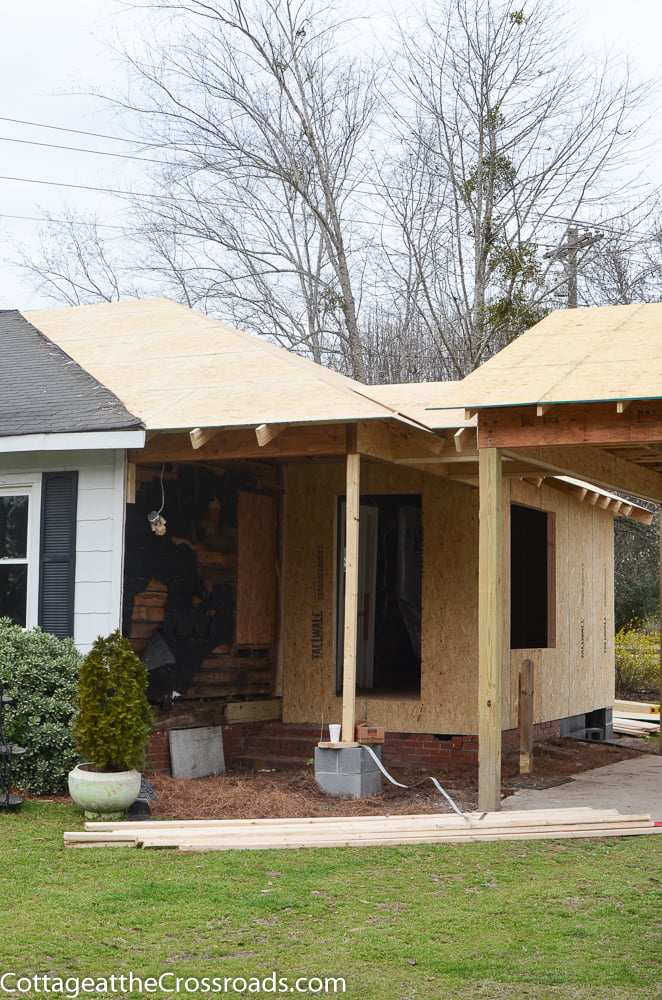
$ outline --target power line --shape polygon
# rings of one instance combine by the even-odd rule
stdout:
[[[85,185],[28,178],[0,175],[0,180],[24,183],[30,183],[49,186],[69,188],[79,190],[84,190],[123,196],[150,198],[160,200],[164,200],[164,196],[155,194],[117,189],[104,188],[90,185]],[[185,199],[191,202],[192,199]]]
[[[126,232],[135,232],[134,228],[115,224],[96,222],[98,221],[89,222],[79,219],[66,219],[44,216],[36,216],[18,215],[0,212],[0,221],[3,219],[10,219],[24,221],[33,221],[65,225],[75,224],[97,228],[108,228],[117,229]]]
[[[0,116],[0,121],[9,122],[38,128],[42,128],[99,138],[119,142],[124,142],[135,145],[144,145],[144,143],[136,140],[88,131],[57,126]]]
[[[109,152],[111,151],[97,150],[88,148],[74,147],[57,144],[47,143],[4,136],[0,136],[0,141],[24,144],[45,148],[92,154],[117,158],[136,160],[140,162],[144,162],[157,163],[163,165],[168,165],[168,161],[147,157],[142,157],[131,154]]]
[[[143,157],[98,150],[80,148],[0,136],[0,140],[56,149],[137,160],[138,162],[155,163],[166,166],[172,165],[168,161],[147,157]],[[77,134],[145,147],[144,143],[137,140],[88,131],[0,116],[0,121]],[[622,230],[595,220],[589,223],[583,223],[573,216],[555,216],[545,213],[538,216],[538,221],[544,220],[553,223],[597,228],[616,235],[622,235]],[[150,194],[141,195],[133,192],[115,191],[108,189],[90,187],[82,185],[70,185],[56,182],[7,177],[0,177],[5,180],[23,181],[54,186],[61,186],[92,190],[113,194],[132,195],[159,199],[161,196]],[[357,194],[377,195],[386,191],[392,192],[396,190],[392,184],[378,184],[373,181],[370,188],[357,188]]]

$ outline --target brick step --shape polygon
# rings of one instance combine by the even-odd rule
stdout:
[[[280,771],[285,770],[298,770],[306,767],[308,760],[314,755],[310,754],[308,757],[284,756],[263,751],[254,753],[247,750],[233,758],[231,762],[231,769],[244,772],[270,770]]]
[[[261,732],[264,736],[293,736],[299,738],[306,738],[313,739],[317,742],[320,738],[320,731],[323,739],[328,731],[318,725],[308,724],[297,724],[293,725],[287,724],[275,720],[266,722],[262,725]]]
[[[253,739],[249,740],[245,746],[245,750],[259,754],[267,751],[284,756],[289,754],[298,755],[311,755],[319,740],[310,737],[300,738],[284,735],[280,737],[272,735],[265,736],[261,735]]]

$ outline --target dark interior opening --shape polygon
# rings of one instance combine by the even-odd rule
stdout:
[[[523,506],[511,505],[511,648],[547,648],[550,644],[550,617],[549,568],[550,519],[546,512]]]
[[[421,495],[367,495],[361,497],[360,546],[359,643],[357,653],[357,691],[398,691],[411,695],[420,691],[421,657],[422,525]],[[342,681],[344,614],[344,498],[339,499],[338,577],[337,690],[341,693]]]

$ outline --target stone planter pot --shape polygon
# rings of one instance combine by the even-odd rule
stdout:
[[[75,767],[68,775],[69,793],[76,804],[84,808],[87,819],[120,819],[128,808],[137,798],[140,792],[141,780],[140,772],[133,770],[121,772],[101,772],[94,770],[92,764],[84,763]]]

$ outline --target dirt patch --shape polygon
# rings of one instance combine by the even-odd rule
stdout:
[[[405,784],[422,783],[413,788],[399,790],[384,779],[382,794],[357,800],[342,800],[329,797],[318,788],[312,767],[308,766],[298,770],[274,772],[234,773],[193,780],[180,779],[159,775],[148,777],[159,799],[152,803],[152,815],[177,819],[216,819],[424,813],[449,811],[450,807],[427,778],[427,772],[395,768],[389,769],[395,779]],[[640,755],[640,751],[630,746],[583,742],[567,738],[549,740],[535,744],[533,776],[527,777],[526,785],[542,787],[557,784],[576,774]],[[477,767],[473,765],[454,765],[436,771],[434,775],[460,808],[468,810],[477,808]],[[517,752],[503,758],[503,794],[510,794],[516,789],[510,782],[519,780],[519,758]]]

